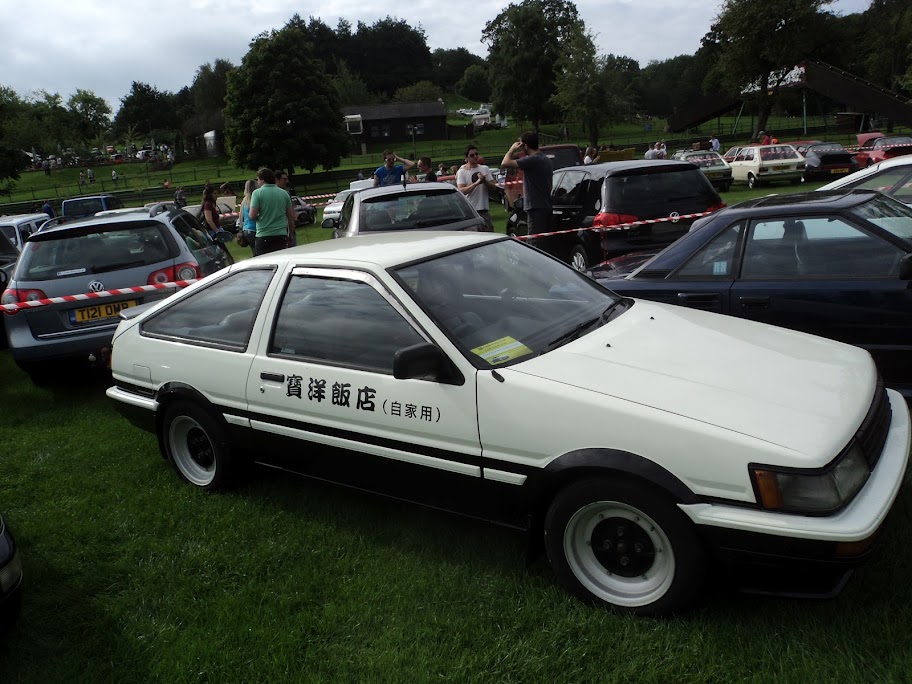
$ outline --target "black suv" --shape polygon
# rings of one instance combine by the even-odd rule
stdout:
[[[696,218],[680,218],[676,217],[715,211],[725,206],[717,192],[699,169],[691,163],[671,160],[632,160],[563,168],[554,172],[552,180],[552,212],[550,231],[575,231],[560,235],[534,239],[531,244],[567,262],[578,270],[585,271],[608,258],[639,250],[657,250],[665,247],[687,232]],[[526,235],[528,231],[524,213],[519,202],[508,222],[508,234]],[[626,227],[615,227],[639,221],[671,218],[662,222]],[[605,230],[591,230],[600,227]]]

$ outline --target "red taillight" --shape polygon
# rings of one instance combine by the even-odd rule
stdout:
[[[634,215],[611,213],[603,213],[596,214],[593,221],[593,227],[614,227],[626,224],[634,223],[639,221],[638,217]]]
[[[0,297],[0,304],[11,304],[29,301],[36,301],[48,298],[43,291],[36,289],[6,289]]]
[[[188,262],[158,270],[150,274],[147,283],[148,285],[160,284],[182,280],[188,280],[200,278],[202,275],[197,264],[193,262]]]

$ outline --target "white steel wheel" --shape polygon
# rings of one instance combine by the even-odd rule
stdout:
[[[604,501],[590,504],[577,511],[566,526],[563,539],[565,555],[573,573],[590,593],[611,604],[626,607],[637,607],[649,604],[666,594],[674,577],[675,561],[670,542],[661,528],[641,511],[621,503]]]
[[[748,174],[747,180],[749,189],[753,189],[759,186],[759,182],[757,178],[752,174]]]
[[[178,401],[167,408],[162,427],[162,441],[168,460],[181,478],[194,485],[208,491],[216,490],[226,483],[231,470],[231,458],[230,449],[225,441],[222,428],[208,412],[190,402]]]
[[[556,575],[569,591],[580,599],[638,615],[667,615],[688,609],[701,597],[706,575],[705,552],[692,524],[667,495],[640,482],[618,478],[599,478],[579,481],[559,492],[550,506],[545,521],[545,546]]]

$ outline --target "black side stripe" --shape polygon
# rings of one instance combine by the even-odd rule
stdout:
[[[247,411],[224,407],[217,407],[220,412],[242,417],[255,421],[314,433],[386,448],[479,467],[499,470],[529,476],[543,471],[539,468],[471,455],[449,450],[435,448],[392,439],[369,435],[357,432]]]

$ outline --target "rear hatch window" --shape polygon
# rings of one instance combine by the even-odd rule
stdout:
[[[457,230],[466,227],[458,225],[462,222],[471,221],[477,223],[477,219],[468,203],[459,192],[452,190],[429,190],[422,192],[411,192],[366,199],[361,203],[359,228],[359,232],[387,231],[413,229],[433,229],[447,226]]]
[[[70,230],[36,233],[25,246],[16,273],[16,279],[20,281],[49,281],[74,276],[90,275],[158,264],[176,257],[179,253],[177,246],[167,233],[166,226],[156,221],[144,223],[111,223],[100,226],[81,227],[78,231]]]
[[[644,173],[644,169],[639,169],[627,174],[609,176],[606,180],[606,191],[607,207],[603,211],[636,216],[639,220],[668,217],[673,211],[681,215],[703,212],[722,203],[721,199],[700,170],[693,167],[681,169],[672,167],[667,170],[651,169]]]

